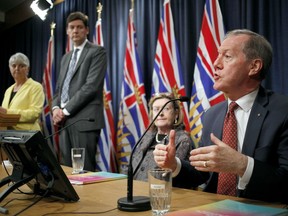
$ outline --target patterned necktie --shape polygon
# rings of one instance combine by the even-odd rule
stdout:
[[[224,122],[223,131],[222,141],[234,149],[237,150],[237,123],[234,111],[238,106],[239,105],[235,102],[231,102],[229,106],[229,110],[227,114],[226,115]],[[237,175],[236,174],[226,173],[219,173],[218,179],[218,183],[217,192],[219,194],[229,195],[232,196],[236,196],[237,179]]]
[[[66,75],[62,89],[61,98],[61,102],[65,103],[66,102],[68,101],[69,95],[68,93],[69,89],[70,82],[74,72],[77,60],[77,54],[79,50],[80,49],[75,49],[71,60],[69,66],[68,71]]]

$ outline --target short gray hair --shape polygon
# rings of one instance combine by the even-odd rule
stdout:
[[[10,57],[9,62],[9,66],[10,66],[14,64],[23,64],[29,67],[30,67],[30,62],[27,56],[22,53],[19,52],[15,54]]]

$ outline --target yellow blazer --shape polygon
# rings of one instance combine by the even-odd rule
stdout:
[[[9,129],[20,130],[41,130],[39,122],[39,118],[43,108],[44,102],[44,93],[42,85],[38,82],[35,81],[30,77],[22,86],[15,95],[9,105],[9,101],[15,84],[11,85],[6,91],[2,103],[2,107],[7,109],[7,114],[20,114],[21,116],[18,124],[9,128]]]

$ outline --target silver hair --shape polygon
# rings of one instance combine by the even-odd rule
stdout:
[[[23,64],[29,67],[30,67],[30,62],[27,56],[22,53],[19,52],[15,54],[10,57],[9,62],[9,66],[10,66],[14,64]]]

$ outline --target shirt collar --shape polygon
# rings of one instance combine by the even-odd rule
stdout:
[[[259,91],[259,88],[257,88],[257,89],[248,94],[247,94],[235,101],[239,106],[243,110],[246,112],[248,112],[252,107],[256,97]],[[229,105],[232,101],[228,98],[228,107]]]
[[[78,51],[82,51],[88,40],[89,39],[85,39],[85,40],[81,45],[76,47],[74,46],[73,50],[74,49],[75,51],[76,48],[80,50]]]

